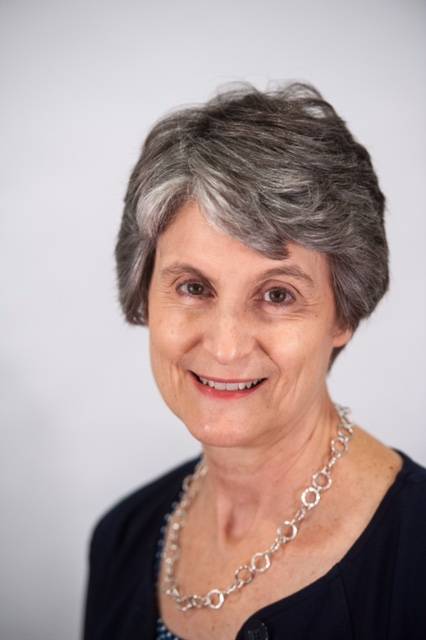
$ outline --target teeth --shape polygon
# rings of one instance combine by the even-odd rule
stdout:
[[[218,390],[225,390],[229,391],[249,389],[253,386],[257,384],[261,379],[257,379],[246,383],[233,383],[215,382],[205,378],[199,377],[202,383]]]

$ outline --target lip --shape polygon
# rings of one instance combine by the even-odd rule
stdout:
[[[226,379],[213,377],[209,375],[209,376],[192,371],[189,371],[192,373],[202,378],[210,380],[214,382],[233,383],[245,383],[253,381],[252,380],[260,379],[263,377],[257,377],[259,378],[254,377],[245,379]]]
[[[218,390],[200,382],[196,376],[198,375],[191,371],[189,371],[193,383],[199,392],[212,399],[222,399],[228,400],[245,398],[254,393],[260,388],[262,387],[266,379],[255,386],[245,390],[225,391],[227,390]],[[212,378],[208,378],[215,381],[221,381],[226,382],[223,380],[219,380]]]

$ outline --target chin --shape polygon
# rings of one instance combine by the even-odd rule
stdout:
[[[186,422],[185,424],[192,436],[199,441],[202,445],[216,447],[243,447],[251,444],[255,438],[255,434],[251,433],[247,428],[241,430],[241,424],[237,425],[230,422],[224,423],[223,421],[217,422],[211,421],[209,422],[199,422],[195,425],[190,422]]]

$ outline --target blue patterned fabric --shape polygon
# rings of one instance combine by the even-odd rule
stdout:
[[[156,633],[155,640],[182,640],[171,632],[170,632],[164,624],[160,617],[157,620]]]

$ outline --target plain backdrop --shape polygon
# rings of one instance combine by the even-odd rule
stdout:
[[[3,0],[0,4],[1,127],[0,207],[1,351],[1,404],[0,637],[5,640],[69,640],[79,638],[87,567],[87,542],[96,519],[119,498],[200,450],[183,425],[165,406],[153,381],[149,365],[147,329],[126,326],[117,302],[113,253],[127,180],[147,131],[156,119],[176,106],[204,101],[229,81],[248,80],[263,90],[274,81],[296,79],[314,83],[371,153],[387,200],[387,229],[391,252],[391,291],[338,360],[329,381],[334,400],[351,406],[355,420],[386,444],[402,449],[417,461],[426,464],[424,359],[425,355],[425,102],[425,2],[420,0],[318,1],[251,0],[102,2]]]

